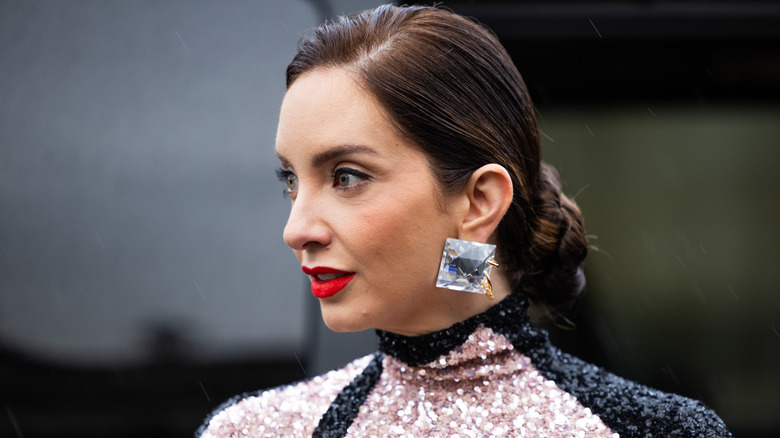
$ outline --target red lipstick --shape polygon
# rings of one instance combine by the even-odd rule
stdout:
[[[311,277],[311,290],[315,297],[320,298],[327,298],[332,296],[340,291],[354,278],[355,274],[327,267],[316,267],[310,268],[302,266],[303,272]],[[326,274],[340,274],[336,277],[328,280],[323,280],[318,276]],[[327,277],[333,277],[331,275]]]

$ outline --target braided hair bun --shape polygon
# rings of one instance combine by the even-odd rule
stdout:
[[[526,252],[523,258],[521,283],[525,292],[533,299],[550,307],[557,307],[567,304],[579,295],[585,287],[585,278],[581,265],[588,252],[588,246],[581,212],[576,203],[561,192],[561,184],[557,173],[552,166],[542,162],[539,181],[532,202],[534,214],[531,219]]]

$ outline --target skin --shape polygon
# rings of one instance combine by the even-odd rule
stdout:
[[[377,328],[405,335],[419,335],[443,329],[487,309],[509,293],[509,288],[499,269],[493,269],[494,301],[482,295],[436,288],[435,283],[444,242],[447,237],[484,242],[492,240],[491,235],[511,203],[512,185],[506,170],[497,164],[486,165],[475,172],[462,192],[445,197],[440,191],[423,153],[400,137],[389,122],[386,112],[345,68],[313,69],[299,77],[287,91],[281,109],[276,141],[276,151],[283,168],[281,175],[292,201],[290,215],[284,231],[284,239],[304,267],[323,266],[356,273],[351,282],[336,295],[319,301],[326,326],[336,331],[354,331]]]

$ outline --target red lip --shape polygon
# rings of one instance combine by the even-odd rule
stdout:
[[[315,297],[320,298],[327,298],[332,296],[339,292],[354,278],[355,273],[343,271],[328,267],[316,267],[310,268],[302,266],[303,272],[312,278],[311,289]],[[339,277],[326,281],[319,280],[316,276],[323,274],[346,274]]]

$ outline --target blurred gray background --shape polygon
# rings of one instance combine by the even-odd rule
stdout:
[[[298,347],[302,341],[303,284],[293,257],[280,238],[288,208],[274,175],[273,143],[277,113],[284,89],[283,72],[300,32],[318,22],[315,10],[303,2],[168,2],[154,3],[90,1],[6,3],[2,17],[2,174],[2,285],[0,329],[4,342],[48,359],[79,364],[146,360],[148,329],[166,326],[199,347],[192,352],[205,357],[244,354],[247,348]]]
[[[0,1],[0,374],[0,436],[183,436],[226,396],[320,373],[376,348],[373,333],[331,334],[323,325],[294,255],[280,238],[289,206],[275,177],[274,137],[278,110],[284,91],[284,70],[302,33],[329,17],[381,4],[377,1],[72,1]],[[780,11],[772,3],[690,2],[680,8],[654,2],[546,3],[452,1],[444,4],[491,26],[511,52],[538,106],[545,159],[559,168],[568,193],[581,205],[594,249],[586,262],[589,289],[569,317],[577,323],[576,331],[549,328],[564,348],[634,380],[704,400],[741,436],[774,436],[780,429],[780,297],[777,286],[780,165]]]

